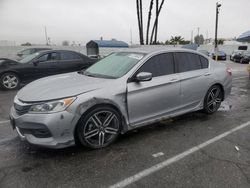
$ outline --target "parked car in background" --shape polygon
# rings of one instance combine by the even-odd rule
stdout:
[[[226,60],[227,58],[227,57],[226,53],[222,51],[218,51],[218,55],[217,53],[218,57],[218,60]],[[216,60],[216,52],[211,52],[210,55],[211,58],[215,60]]]
[[[230,60],[236,62],[240,62],[240,61],[243,56],[244,55],[242,55],[244,51],[242,50],[234,50],[230,56]]]
[[[243,52],[241,60],[240,58],[240,63],[244,64],[248,64],[250,61],[250,51],[245,51],[246,52]]]
[[[75,144],[76,142],[91,148],[102,148],[111,144],[121,133],[162,120],[162,119],[181,115],[190,112],[201,110],[209,114],[216,112],[220,106],[222,101],[230,94],[232,83],[232,71],[226,65],[212,61],[206,56],[202,54],[191,50],[177,49],[148,52],[120,52],[114,53],[99,61],[84,71],[65,74],[43,78],[31,83],[20,90],[17,94],[14,100],[14,105],[11,109],[10,115],[11,123],[21,138],[31,143],[45,147],[58,148],[67,147]]]
[[[247,68],[247,70],[249,74],[249,79],[250,77],[250,61],[249,64]]]
[[[32,54],[19,61],[8,59],[3,59],[5,58],[0,59],[0,87],[6,90],[17,89],[21,83],[24,84],[43,77],[58,74],[70,72],[77,71],[85,69],[91,65],[96,61],[82,54],[73,51],[63,50],[50,50],[48,51],[43,51]]]
[[[209,52],[206,50],[199,50],[197,51],[207,56],[209,56]]]
[[[48,50],[51,50],[51,48],[47,48],[43,47],[45,48],[39,47],[35,48],[31,48],[25,49],[17,53],[17,60],[20,60],[24,58],[29,55],[33,54],[37,52]]]

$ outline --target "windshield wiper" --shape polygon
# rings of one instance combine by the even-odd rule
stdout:
[[[80,74],[83,74],[84,75],[85,70],[81,70],[76,73]]]
[[[85,71],[82,70],[81,73],[84,75],[92,77],[99,77],[97,76],[99,75],[95,74]]]
[[[85,71],[79,71],[79,73],[80,73],[87,76],[91,77],[102,78],[112,79],[116,79],[116,77],[107,75],[96,74]]]

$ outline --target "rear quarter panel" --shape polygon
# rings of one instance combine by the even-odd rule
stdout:
[[[224,94],[224,99],[230,94],[232,86],[232,75],[230,76],[227,71],[228,66],[223,63],[218,62],[210,60],[210,67],[212,75],[211,80],[210,87],[215,84],[219,84],[223,86]]]

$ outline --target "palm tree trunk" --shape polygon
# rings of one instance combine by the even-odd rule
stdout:
[[[140,9],[139,0],[136,0],[137,15],[138,25],[139,30],[139,34],[140,44],[142,43],[141,32],[141,22],[140,13]]]
[[[154,0],[151,0],[148,14],[147,30],[146,33],[146,43],[148,46],[149,39],[148,41],[149,37],[149,31],[151,19],[153,4]]]
[[[155,34],[156,24],[156,20],[158,24],[158,18],[160,14],[161,10],[165,0],[162,0],[160,6],[158,10],[157,17],[155,20],[151,34],[150,40],[150,44],[152,44],[154,35]]]
[[[156,24],[155,29],[155,35],[154,44],[156,44],[157,40],[158,25],[158,14],[159,14],[158,10],[159,6],[159,0],[156,0],[156,15],[155,24],[156,22],[155,26]]]
[[[144,45],[144,41],[143,30],[143,21],[142,8],[142,0],[140,0],[140,18],[141,32],[141,45]]]

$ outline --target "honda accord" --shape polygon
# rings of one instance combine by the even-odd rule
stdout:
[[[179,49],[148,52],[121,52],[113,53],[90,67],[84,71],[58,75],[40,79],[29,84],[20,90],[15,97],[13,106],[10,113],[11,124],[21,138],[28,141],[29,143],[46,147],[59,148],[70,146],[78,143],[91,148],[102,148],[107,146],[114,142],[119,135],[136,128],[143,126],[168,118],[195,111],[202,110],[206,113],[211,114],[217,111],[220,106],[222,101],[228,96],[231,90],[232,80],[232,71],[224,64],[216,62],[201,53],[189,50]]]

